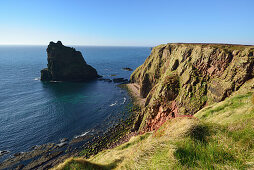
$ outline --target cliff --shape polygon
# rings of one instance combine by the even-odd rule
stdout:
[[[91,66],[87,64],[82,55],[80,51],[77,51],[73,48],[64,46],[59,40],[57,43],[52,42],[48,45],[47,52],[47,56],[48,65],[47,63],[48,68],[41,70],[41,80],[44,81],[86,81],[94,79],[98,77],[97,71]]]
[[[164,122],[169,119],[178,115],[192,115],[204,107],[213,103],[222,101],[236,91],[247,81],[254,77],[254,72],[253,68],[254,64],[254,46],[215,44],[169,44],[165,45],[160,45],[152,49],[151,54],[142,65],[135,70],[131,76],[131,82],[139,85],[140,89],[140,95],[145,98],[145,107],[139,116],[136,123],[136,127],[140,127],[139,130],[144,131],[149,131],[157,129]]]
[[[150,56],[146,60],[143,65],[136,69],[131,76],[133,95],[139,87],[140,96],[144,99],[138,97],[138,100],[145,100],[144,105],[137,117],[134,127],[135,130],[139,130],[139,135],[133,137],[127,142],[121,145],[102,151],[88,159],[72,157],[66,160],[61,164],[53,168],[56,169],[150,169],[253,169],[254,165],[254,140],[254,73],[253,69],[254,61],[254,46],[228,45],[204,44],[169,44],[157,46],[153,49]],[[84,149],[84,154],[88,151]]]

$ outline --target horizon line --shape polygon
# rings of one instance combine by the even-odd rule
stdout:
[[[147,46],[143,45],[80,45],[74,44],[76,45],[70,44],[62,44],[65,46],[86,46],[101,47],[154,47],[158,45],[153,46],[155,45],[148,46],[147,44]],[[47,46],[50,44],[0,44],[0,46]]]
[[[254,44],[248,43],[245,44],[241,43],[233,43],[217,42],[169,42],[167,43],[162,43],[155,45],[87,45],[71,44],[62,44],[65,46],[83,46],[100,47],[155,47],[159,45],[168,44],[206,44],[229,45],[237,45],[250,46],[254,46]],[[0,46],[48,46],[48,44],[0,44]]]

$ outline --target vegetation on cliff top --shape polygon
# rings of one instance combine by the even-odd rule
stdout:
[[[157,131],[147,133],[134,137],[128,142],[113,149],[103,151],[87,160],[80,158],[71,158],[67,160],[62,164],[54,169],[144,169],[206,169],[249,169],[254,168],[254,112],[254,106],[251,100],[253,93],[245,93],[243,94],[237,94],[221,102],[205,108],[194,115],[194,118],[177,118],[169,120],[162,125]]]

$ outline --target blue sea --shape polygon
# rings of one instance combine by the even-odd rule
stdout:
[[[32,146],[39,145],[47,143],[56,142],[63,138],[71,139],[82,134],[92,133],[96,131],[104,131],[125,116],[127,106],[131,104],[130,97],[126,90],[120,88],[116,84],[97,80],[85,83],[55,82],[40,82],[40,70],[46,67],[47,63],[46,46],[0,46],[0,151],[6,150],[10,151],[10,155],[17,152],[22,152],[30,150]],[[134,69],[143,63],[151,51],[148,47],[103,47],[81,46],[74,46],[77,50],[81,51],[87,63],[91,65],[105,78],[125,78],[129,79],[131,72],[121,69],[127,67]],[[115,77],[111,77],[111,75],[116,75]]]

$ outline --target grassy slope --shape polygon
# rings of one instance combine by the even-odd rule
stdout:
[[[187,168],[192,169],[250,169],[254,168],[254,107],[252,101],[252,93],[248,92],[242,94],[236,94],[222,102],[209,106],[196,113],[194,118],[176,118],[165,123],[161,127],[158,131],[137,136],[132,138],[129,142],[110,150],[103,151],[87,160],[80,158],[71,158],[67,160],[62,164],[54,169],[183,169]]]

